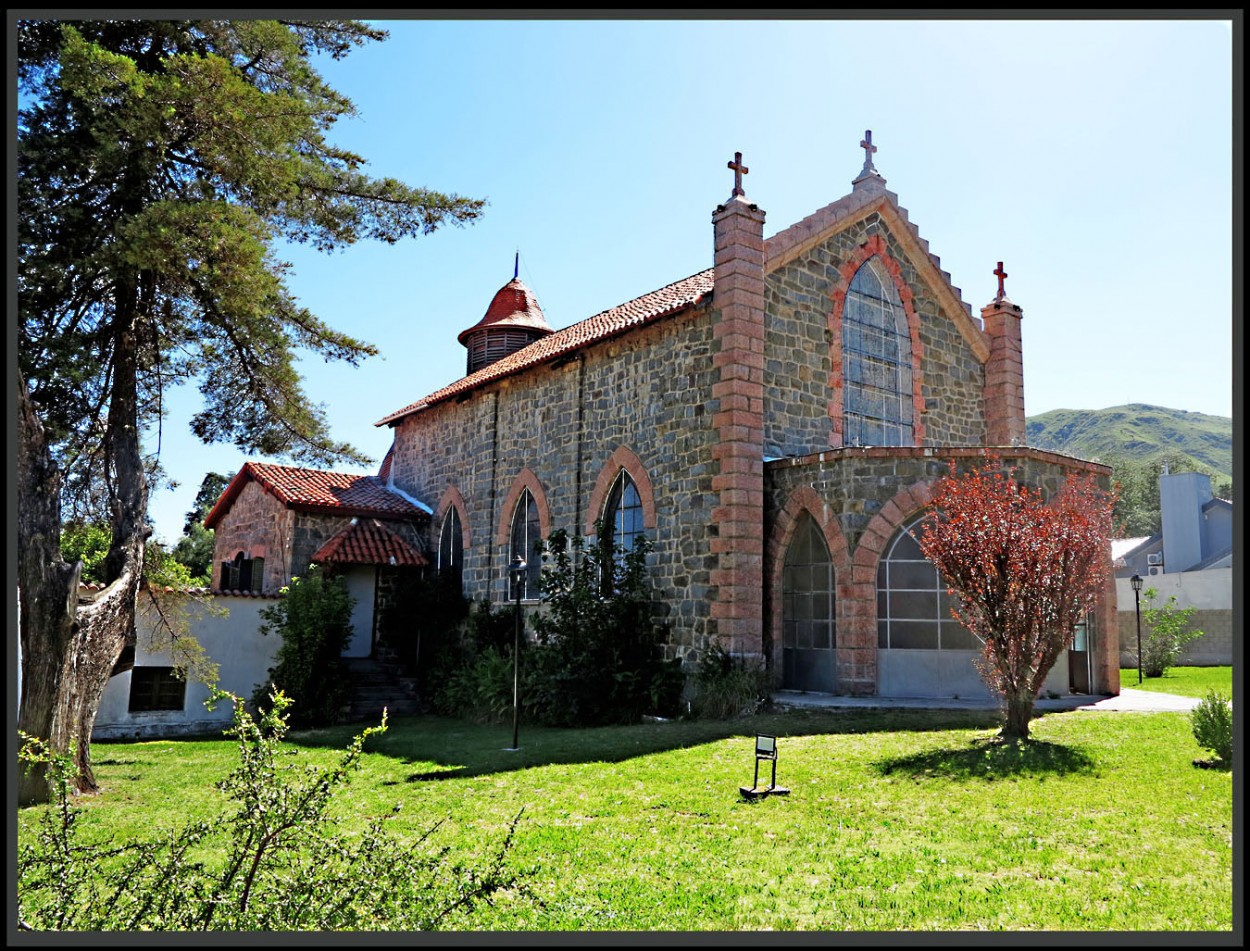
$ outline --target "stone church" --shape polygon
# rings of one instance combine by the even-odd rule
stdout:
[[[736,654],[768,659],[778,688],[853,695],[971,697],[987,695],[973,664],[980,643],[950,616],[950,595],[911,534],[949,462],[996,455],[1025,481],[1054,491],[1070,471],[1091,472],[1109,486],[1109,467],[1025,446],[1021,307],[1007,297],[1001,261],[993,298],[974,315],[875,166],[871,131],[860,144],[866,158],[848,194],[765,239],[765,211],[747,196],[742,155],[727,164],[733,191],[712,213],[711,267],[561,329],[550,327],[533,292],[515,276],[497,291],[481,319],[458,334],[467,351],[465,375],[377,421],[393,431],[393,444],[376,475],[358,476],[248,463],[205,522],[217,531],[216,588],[271,591],[310,562],[338,563],[375,602],[396,572],[425,569],[454,574],[467,598],[509,601],[508,566],[518,554],[528,563],[524,600],[536,606],[539,562],[532,546],[558,528],[591,536],[598,521],[625,548],[641,533],[654,544],[649,564],[659,612],[670,633],[668,652],[694,662],[713,641]],[[1109,570],[1107,592],[1047,681],[1053,692],[1119,693],[1114,583]]]

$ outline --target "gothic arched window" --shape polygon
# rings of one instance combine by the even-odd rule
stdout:
[[[836,647],[836,596],[835,573],[828,546],[815,520],[805,513],[786,552],[782,577],[783,614],[782,618],[783,684],[789,688],[833,693],[836,686],[836,672],[833,651]]]
[[[844,425],[843,446],[909,446],[914,444],[913,374],[911,340],[906,314],[894,284],[879,263],[870,258],[857,270],[849,285],[842,315],[842,368]]]
[[[460,516],[455,505],[449,507],[442,524],[438,553],[438,571],[441,576],[452,578],[459,584],[462,576],[463,538]]]
[[[611,539],[620,557],[632,550],[636,541],[643,533],[643,513],[641,499],[633,480],[626,471],[622,470],[614,483],[605,505],[603,521],[604,536]]]
[[[510,563],[519,555],[527,564],[526,578],[521,598],[537,598],[539,594],[538,584],[541,572],[541,553],[538,548],[541,538],[541,532],[538,506],[531,492],[527,488],[522,490],[513,513],[511,528],[511,541],[509,559]]]

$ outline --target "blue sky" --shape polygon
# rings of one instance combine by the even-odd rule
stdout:
[[[768,236],[845,195],[863,163],[863,131],[873,131],[876,166],[975,313],[995,296],[995,264],[1004,261],[1007,295],[1023,309],[1026,414],[1137,403],[1232,416],[1233,230],[1233,34],[1229,20],[412,20],[375,20],[391,37],[320,67],[327,81],[354,101],[360,115],[333,128],[330,139],[365,156],[370,174],[489,200],[481,222],[391,246],[363,244],[330,256],[295,247],[280,253],[296,267],[289,285],[303,303],[333,326],[375,344],[382,352],[357,368],[302,361],[309,398],[324,405],[334,434],[381,461],[392,435],[375,421],[464,375],[465,352],[455,336],[480,319],[495,292],[512,277],[514,257],[553,327],[561,328],[712,265],[712,209],[731,194],[733,153],[743,152],[745,193],[766,212]],[[192,386],[173,393],[161,443],[161,461],[180,487],[153,491],[150,507],[159,538],[174,542],[205,472],[235,472],[247,458],[230,446],[200,445],[186,426],[200,399]]]

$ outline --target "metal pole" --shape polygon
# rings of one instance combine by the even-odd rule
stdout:
[[[1142,662],[1141,639],[1140,600],[1140,590],[1135,585],[1134,590],[1135,596],[1136,618],[1137,647],[1138,659],[1139,685],[1142,685]]]
[[[515,608],[514,657],[514,705],[512,750],[519,749],[518,741],[519,721],[519,649],[521,629],[521,576],[518,570],[514,586]]]

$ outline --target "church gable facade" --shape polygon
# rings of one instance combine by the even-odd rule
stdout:
[[[1006,297],[1001,263],[996,297],[975,317],[874,167],[870,134],[865,136],[865,165],[846,196],[765,240],[765,212],[746,198],[741,155],[734,157],[732,194],[713,211],[713,267],[563,329],[551,329],[532,292],[515,277],[497,293],[483,319],[459,335],[468,352],[465,377],[377,421],[395,434],[378,479],[391,491],[430,509],[425,547],[436,570],[456,574],[467,598],[509,601],[507,569],[517,554],[529,563],[526,601],[536,601],[539,563],[532,546],[558,528],[590,536],[599,521],[624,544],[643,533],[654,545],[649,561],[657,608],[670,632],[668,652],[695,662],[714,641],[736,654],[765,657],[780,688],[882,696],[976,696],[985,692],[974,667],[976,640],[949,617],[950,598],[910,534],[949,463],[998,456],[1030,483],[1055,489],[1071,471],[1093,472],[1107,485],[1109,468],[1025,446],[1020,309]],[[1118,692],[1113,581],[1109,593],[1047,682],[1057,692]]]

